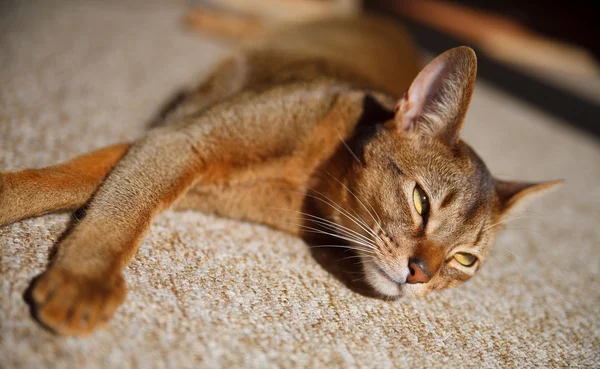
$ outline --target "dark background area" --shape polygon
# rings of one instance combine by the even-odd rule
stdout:
[[[438,54],[450,48],[465,44],[473,47],[477,53],[479,63],[478,72],[480,77],[506,92],[537,107],[547,113],[562,119],[567,123],[600,140],[600,105],[594,100],[580,96],[530,74],[523,70],[489,57],[481,50],[469,43],[418,21],[410,19],[396,11],[393,0],[373,0],[364,2],[367,10],[393,15],[406,24],[422,48],[434,54]],[[457,0],[448,2],[467,6],[473,9],[480,9],[510,18],[538,33],[548,37],[581,46],[591,52],[597,61],[600,57],[599,39],[600,27],[594,16],[600,13],[600,2],[567,1],[550,3],[520,1],[478,0]]]
[[[599,19],[600,9],[600,1],[562,1],[548,2],[507,0],[509,1],[493,0],[455,0],[451,2],[468,6],[474,8],[489,11],[511,17],[527,27],[552,38],[582,46],[594,54],[597,60],[600,56],[600,23]]]

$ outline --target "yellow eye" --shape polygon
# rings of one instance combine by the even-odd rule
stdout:
[[[428,215],[429,209],[429,204],[428,199],[426,195],[419,185],[416,185],[413,191],[413,200],[414,206],[417,212],[424,217]]]
[[[465,253],[455,253],[454,258],[462,265],[468,267],[473,266],[477,260],[476,257],[471,254]]]

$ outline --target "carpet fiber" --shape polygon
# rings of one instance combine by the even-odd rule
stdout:
[[[0,227],[0,368],[180,368],[345,367],[349,368],[442,367],[600,367],[600,144],[480,82],[477,86],[463,135],[485,159],[493,172],[504,179],[540,180],[566,178],[566,186],[542,199],[500,233],[491,260],[471,281],[460,287],[411,301],[384,302],[352,293],[315,262],[303,241],[264,227],[192,212],[167,212],[158,217],[135,259],[124,273],[131,292],[107,328],[85,339],[58,337],[42,329],[32,319],[22,296],[32,278],[44,270],[51,247],[70,222],[67,214],[48,215]],[[11,1],[0,3],[0,171],[51,165],[98,147],[139,137],[146,123],[173,93],[201,77],[228,49],[215,41],[180,29],[185,3],[153,1]]]

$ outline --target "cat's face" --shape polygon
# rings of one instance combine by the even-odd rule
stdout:
[[[368,229],[363,229],[347,217],[340,217],[341,223],[368,238],[363,244],[355,244],[355,249],[360,256],[366,280],[378,292],[386,296],[415,295],[425,295],[432,290],[455,286],[471,277],[484,264],[494,233],[494,224],[499,221],[494,181],[483,163],[469,147],[461,142],[453,149],[436,140],[428,140],[411,133],[403,134],[392,131],[382,131],[367,144],[362,158],[363,164],[355,166],[353,175],[348,176],[348,189],[356,195],[347,197],[344,204],[368,224]]]
[[[346,187],[341,201],[347,215],[338,214],[336,221],[353,232],[354,248],[360,257],[366,281],[381,295],[391,297],[412,295],[421,296],[433,290],[456,286],[470,278],[485,262],[498,225],[513,206],[530,195],[555,186],[557,182],[534,184],[501,181],[494,179],[482,161],[471,148],[459,139],[459,133],[472,92],[475,76],[475,57],[469,48],[452,49],[437,58],[424,69],[398,104],[395,117],[365,143],[358,157],[345,176]]]

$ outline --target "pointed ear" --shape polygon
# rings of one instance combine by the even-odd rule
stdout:
[[[396,109],[395,121],[397,129],[404,131],[415,131],[430,136],[434,135],[439,137],[448,144],[453,145],[458,142],[460,130],[470,102],[476,77],[477,67],[476,55],[472,49],[464,45],[447,51],[437,57],[426,66],[417,76],[406,93],[397,104]]]
[[[557,188],[564,183],[564,180],[560,180],[538,183],[532,183],[505,181],[496,179],[495,182],[496,191],[499,199],[501,217],[505,216],[509,213],[513,212],[518,209],[522,208],[533,200]]]

